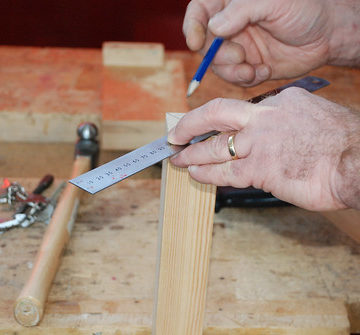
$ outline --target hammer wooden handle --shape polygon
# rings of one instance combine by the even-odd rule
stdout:
[[[34,326],[38,324],[42,317],[49,290],[52,282],[56,274],[64,248],[70,236],[72,225],[75,219],[77,208],[82,190],[68,183],[59,200],[48,227],[37,255],[34,267],[28,280],[17,300],[14,307],[14,314],[17,321],[24,326]],[[72,174],[72,178],[88,171],[91,165],[91,158],[87,156],[77,156],[74,162]]]

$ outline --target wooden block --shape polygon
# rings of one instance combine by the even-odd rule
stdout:
[[[172,334],[177,335],[199,335],[203,333],[203,325],[208,278],[216,190],[216,186],[200,184],[193,180],[186,169],[174,167],[167,159],[163,164],[160,219],[159,226],[159,244],[155,301],[153,324],[153,334],[160,335]],[[178,117],[172,119],[178,121]]]
[[[135,67],[162,67],[164,64],[164,46],[159,43],[145,43],[123,42],[105,42],[102,47],[103,59],[103,64],[106,66]]]
[[[145,67],[107,66],[104,62],[102,91],[103,101],[102,114],[103,126],[102,148],[109,149],[131,150],[156,139],[164,134],[165,124],[165,113],[170,112],[187,112],[187,106],[183,63],[177,59],[167,60],[159,67]]]
[[[133,120],[115,121],[103,120],[103,126],[104,132],[102,138],[102,148],[108,150],[132,150],[151,142],[164,135],[164,121],[148,120]]]
[[[165,61],[164,67],[157,69],[130,69],[115,67],[105,67],[103,71],[103,120],[118,121],[128,120],[135,121],[162,121],[165,130],[165,114],[168,112],[182,112],[187,111],[184,74],[181,61],[173,60]]]
[[[360,243],[360,211],[352,209],[346,209],[348,210],[343,210],[327,212],[323,212],[322,215],[332,222],[334,224],[341,230],[347,234],[356,241]]]

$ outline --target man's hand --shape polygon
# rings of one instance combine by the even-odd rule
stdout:
[[[360,117],[346,108],[333,103],[299,88],[290,88],[273,97],[269,97],[256,105],[236,100],[216,99],[199,108],[188,113],[169,134],[169,142],[176,144],[186,144],[194,137],[216,129],[223,133],[204,142],[191,145],[170,160],[177,166],[188,167],[192,177],[202,183],[210,183],[220,186],[232,186],[242,188],[253,186],[264,190],[285,201],[310,210],[330,210],[351,207],[360,207],[360,158],[356,158],[360,151]],[[228,148],[227,141],[231,133],[235,133],[235,147],[238,159],[232,160]]]
[[[188,6],[184,20],[183,29],[189,48],[204,54],[215,36],[222,36],[227,38],[214,59],[213,68],[214,72],[224,79],[242,86],[252,86],[269,79],[288,78],[298,76],[327,63],[342,65],[360,65],[360,2],[356,0],[255,0],[192,0]]]

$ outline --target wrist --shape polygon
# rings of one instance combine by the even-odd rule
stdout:
[[[332,28],[333,28],[330,39],[329,52],[330,56],[328,62],[331,65],[346,66],[360,66],[360,0],[333,0],[332,9]]]

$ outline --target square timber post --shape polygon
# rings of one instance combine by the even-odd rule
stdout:
[[[167,160],[163,162],[161,192],[161,206],[160,211],[156,281],[155,286],[155,299],[152,335],[199,335],[203,333],[203,327],[211,248],[216,190],[216,186],[201,184],[191,178],[187,169],[175,167]],[[184,114],[178,113],[168,113],[166,118],[168,130],[172,128]]]

